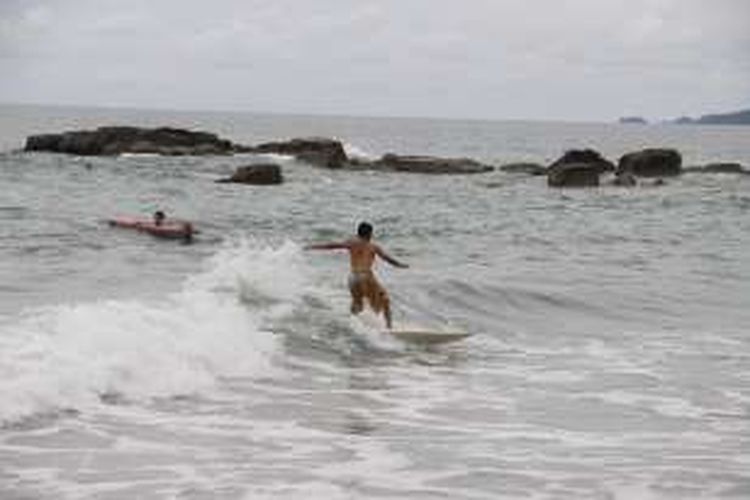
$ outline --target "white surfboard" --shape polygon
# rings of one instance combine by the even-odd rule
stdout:
[[[406,342],[426,344],[438,344],[459,341],[467,338],[472,335],[468,332],[452,331],[445,332],[441,331],[420,330],[414,329],[393,329],[386,332],[401,340]]]

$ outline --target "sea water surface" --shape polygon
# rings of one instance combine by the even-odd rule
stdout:
[[[351,154],[376,157],[386,152],[468,156],[496,165],[511,161],[550,162],[571,147],[593,147],[615,161],[623,153],[650,146],[677,147],[688,165],[734,160],[750,167],[750,127],[654,126],[297,116],[4,106],[0,108],[0,485],[1,499],[384,499],[687,499],[750,498],[750,175],[687,174],[656,187],[561,190],[547,188],[545,179],[497,172],[466,177],[322,170],[283,156],[83,158],[18,152],[26,135],[115,124],[180,126],[211,131],[242,144],[312,135],[341,138]],[[348,237],[361,219],[374,223],[376,240],[411,268],[377,267],[392,297],[396,324],[472,331],[467,341],[431,348],[402,344],[384,334],[378,318],[348,316],[347,257],[338,252],[305,252],[304,244]],[[191,220],[201,232],[191,246],[108,227],[104,219],[119,214],[146,215],[157,209]],[[286,183],[268,188],[213,183],[240,165],[269,160],[281,163]]]

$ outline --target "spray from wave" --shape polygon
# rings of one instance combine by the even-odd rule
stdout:
[[[292,310],[304,292],[310,272],[304,265],[299,247],[291,242],[274,248],[241,241],[225,246],[206,262],[203,270],[185,281],[180,291],[158,300],[110,300],[69,305],[61,305],[26,311],[0,324],[0,421],[12,421],[32,415],[69,409],[80,410],[102,404],[103,396],[114,395],[133,401],[211,392],[227,377],[266,377],[274,375],[273,357],[278,348],[278,339],[268,327],[269,321]]]
[[[344,142],[343,146],[346,153],[349,158],[366,161],[373,161],[378,159],[377,155],[366,150],[360,147],[354,145],[350,143]]]

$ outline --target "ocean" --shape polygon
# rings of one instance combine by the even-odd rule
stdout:
[[[474,121],[129,110],[4,105],[0,107],[0,493],[2,500],[61,499],[603,499],[750,499],[750,175],[688,173],[659,186],[552,189],[544,178],[501,172],[462,176],[324,170],[281,156],[187,157],[82,157],[20,153],[26,135],[111,125],[177,126],[208,131],[242,144],[306,136],[336,137],[351,155],[374,158],[388,152],[474,158],[495,165],[516,161],[552,162],[570,148],[592,147],[610,159],[646,147],[676,147],[687,166],[729,160],[750,166],[750,127]],[[408,345],[389,337],[373,314],[350,317],[345,253],[304,251],[305,244],[347,238],[363,219],[374,224],[376,240],[410,269],[378,265],[377,272],[392,297],[395,325],[472,332],[470,339],[441,346]],[[109,227],[105,219],[118,215],[148,215],[158,209],[192,221],[200,232],[192,245]],[[249,186],[213,183],[241,165],[268,160],[281,164],[286,182],[278,186]]]

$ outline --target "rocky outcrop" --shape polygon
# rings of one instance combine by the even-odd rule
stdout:
[[[528,163],[523,162],[517,163],[505,164],[499,167],[499,170],[510,173],[519,173],[531,175],[536,176],[546,175],[547,171],[546,167],[542,165],[534,163]]]
[[[108,155],[116,155],[126,153],[157,154],[162,155],[215,155],[228,154],[233,151],[233,145],[230,141],[221,139],[214,134],[204,132],[165,127],[157,128],[147,128],[118,126],[116,127],[103,127],[89,131],[75,131],[52,134],[35,135],[27,138],[25,151],[37,151],[72,154],[83,156]]]
[[[268,153],[288,155],[316,166],[335,169],[366,170],[405,172],[433,174],[462,174],[479,173],[493,171],[492,167],[467,158],[442,158],[430,156],[400,155],[390,153],[374,161],[352,158],[348,157],[342,144],[339,140],[324,138],[297,138],[286,141],[264,143],[256,146],[243,147],[241,151],[256,153]]]
[[[636,176],[643,177],[657,177],[674,176],[679,175],[682,171],[682,158],[679,152],[673,149],[659,148],[651,148],[640,151],[629,153],[622,156],[619,161],[617,171],[618,173],[627,171]]]
[[[99,127],[95,130],[72,131],[55,134],[34,135],[27,138],[25,150],[73,154],[83,156],[133,154],[184,155],[214,155],[240,153],[273,154],[287,155],[315,166],[333,169],[370,170],[440,174],[467,174],[493,171],[492,167],[467,158],[441,158],[430,156],[419,156],[388,154],[375,161],[348,158],[342,142],[327,138],[294,138],[289,140],[263,143],[255,146],[244,146],[221,139],[214,134],[167,127],[155,128],[144,128],[123,126]],[[254,165],[239,170],[231,177],[219,182],[278,183],[280,178],[267,165],[260,167]]]
[[[372,169],[389,171],[434,174],[465,174],[486,173],[494,170],[493,166],[485,165],[472,159],[464,158],[442,158],[430,156],[398,155],[389,153],[384,156],[370,165]]]
[[[217,180],[216,183],[237,183],[257,185],[274,185],[283,183],[283,177],[281,167],[275,164],[252,164],[254,165],[242,166],[237,168],[233,175],[228,178]]]
[[[549,187],[586,187],[599,185],[599,176],[603,173],[615,170],[614,164],[605,158],[597,151],[589,149],[569,150],[560,158],[551,164],[546,170]]]
[[[297,138],[286,141],[263,143],[253,147],[243,148],[245,151],[257,153],[268,153],[286,155],[292,156],[300,160],[316,166],[335,169],[345,167],[348,161],[347,156],[342,143],[337,140],[325,138]]]

